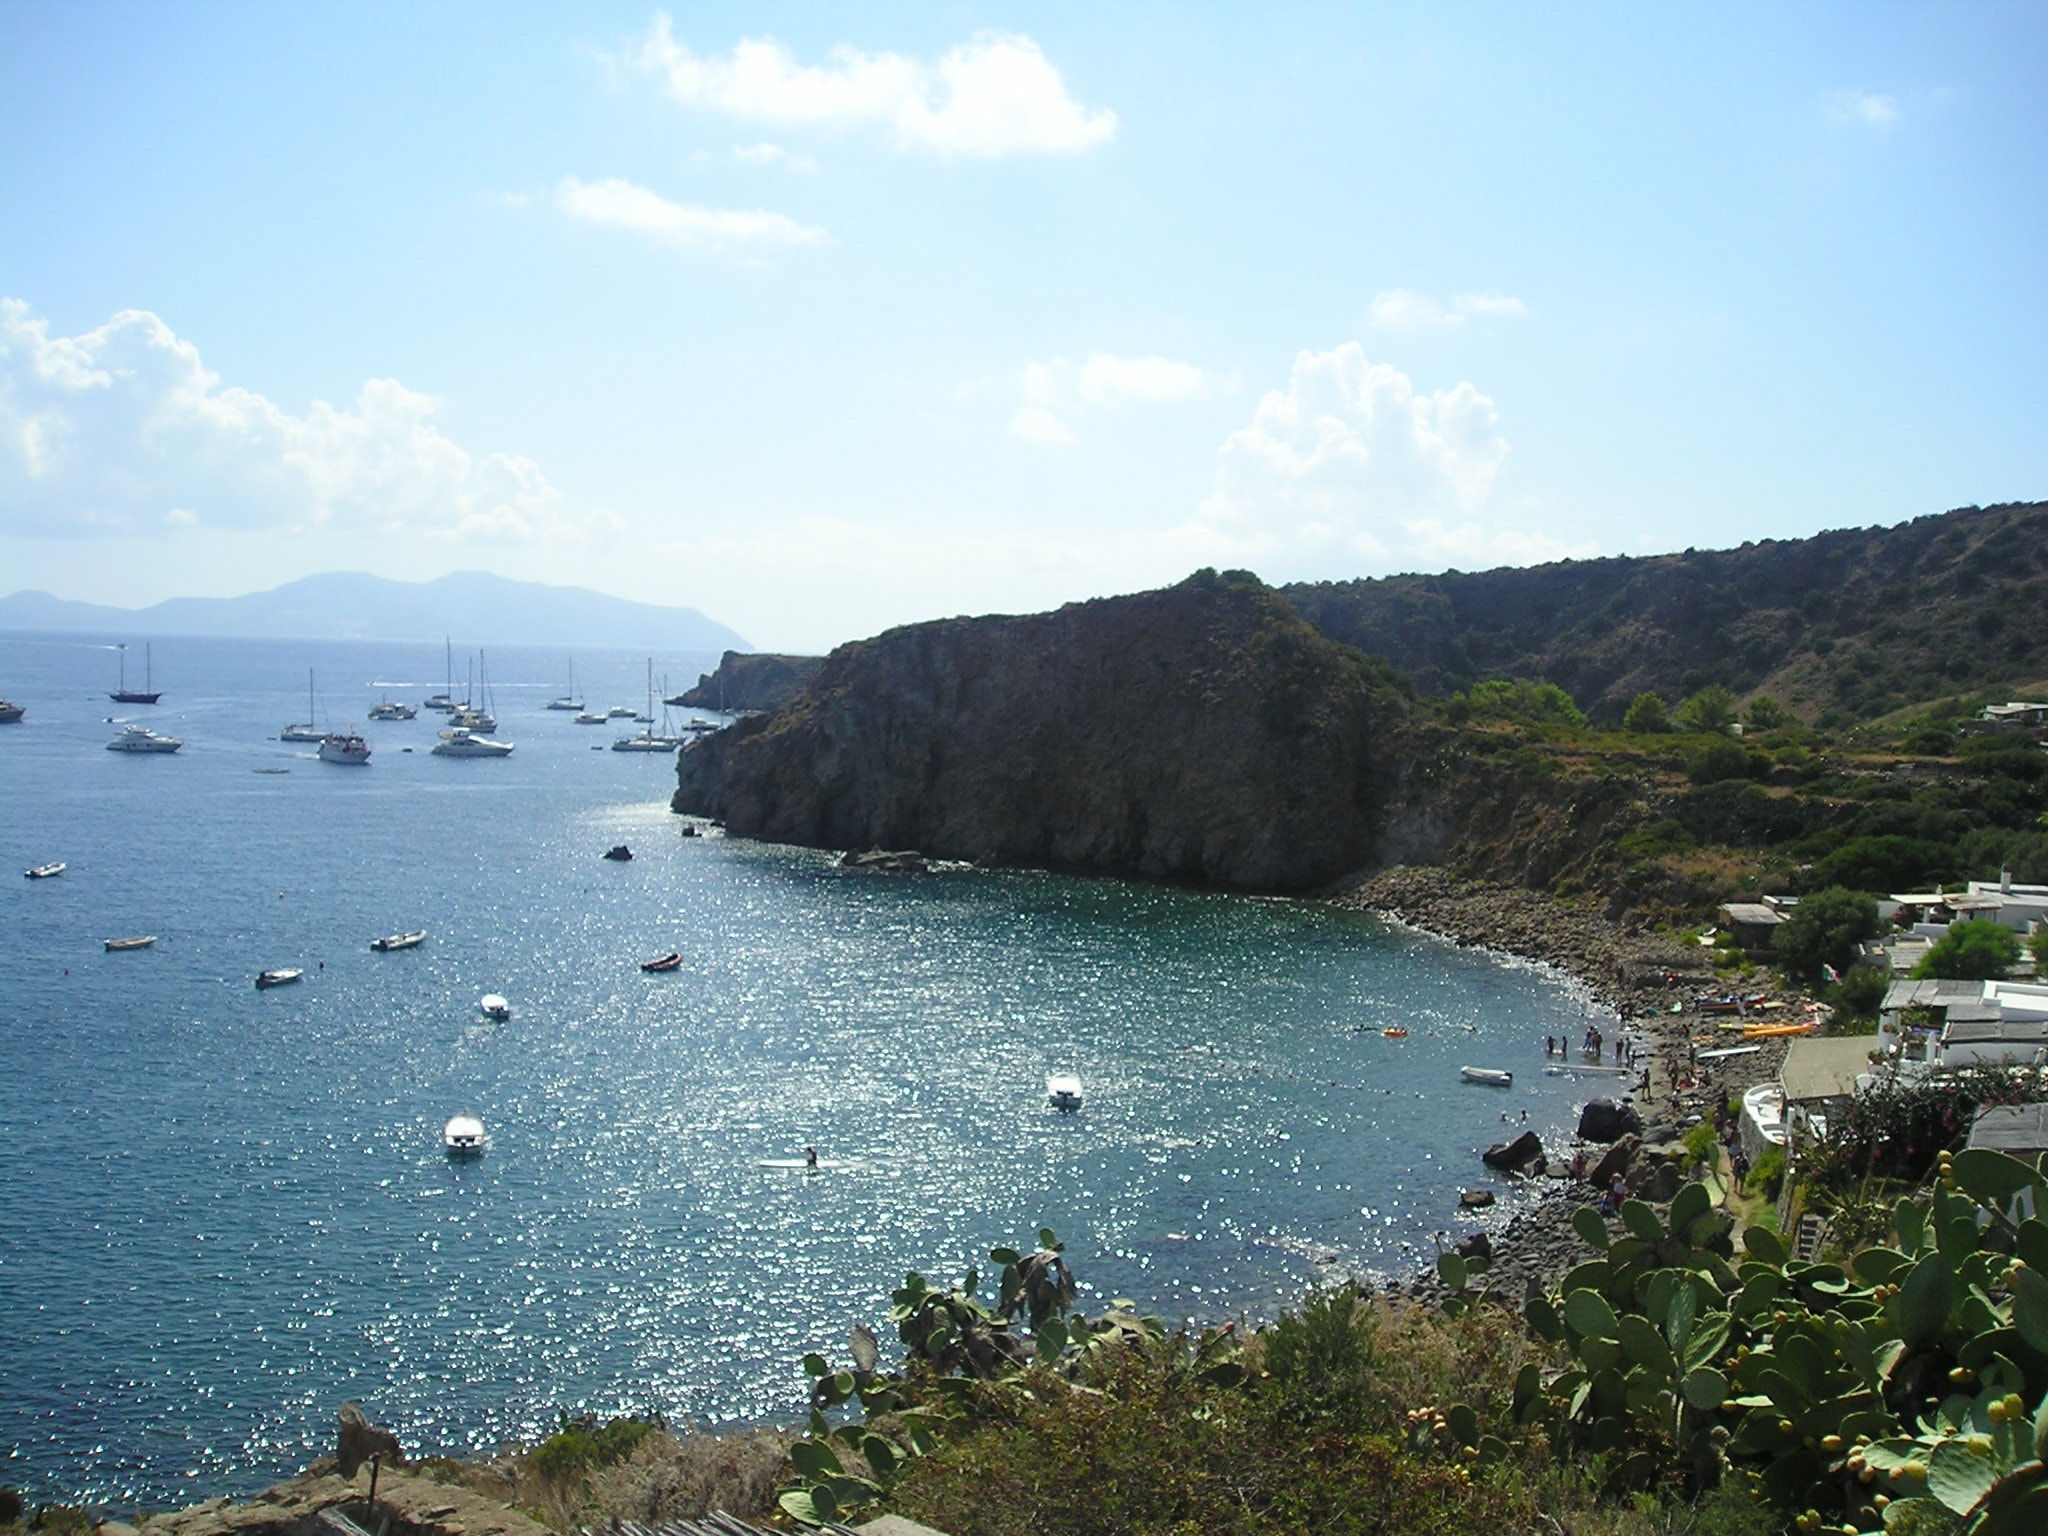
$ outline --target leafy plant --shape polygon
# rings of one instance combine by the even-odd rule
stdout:
[[[1946,934],[1938,940],[1911,973],[1916,978],[1974,979],[2001,979],[2007,976],[2019,957],[2020,943],[2016,933],[1989,919],[1974,919],[1951,924]]]
[[[1971,1150],[1944,1157],[1930,1199],[1902,1199],[1893,1210],[1886,1244],[1863,1249],[1848,1266],[1794,1261],[1777,1235],[1752,1226],[1738,1258],[1728,1243],[1729,1224],[1700,1184],[1681,1188],[1664,1219],[1641,1201],[1624,1204],[1619,1236],[1588,1208],[1574,1222],[1597,1256],[1568,1273],[1557,1296],[1532,1298],[1525,1314],[1532,1332],[1564,1348],[1571,1363],[1554,1373],[1529,1365],[1517,1382],[1507,1433],[1605,1457],[1617,1487],[1651,1487],[1673,1476],[1696,1488],[1713,1487],[1733,1468],[1748,1472],[1803,1532],[1917,1531],[1932,1536],[2031,1536],[2048,1516],[2048,1219],[2020,1212],[2048,1202],[2048,1183],[2037,1168],[1998,1152]],[[1512,1450],[1469,1413],[1449,1412],[1423,1436],[1486,1459]]]

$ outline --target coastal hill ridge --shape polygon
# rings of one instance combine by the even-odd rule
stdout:
[[[416,641],[458,634],[470,643],[714,652],[751,649],[737,633],[694,609],[634,602],[582,588],[511,580],[482,572],[456,572],[419,584],[359,573],[324,573],[234,598],[174,598],[137,610],[63,600],[41,592],[20,591],[0,599],[0,629],[220,637]]]

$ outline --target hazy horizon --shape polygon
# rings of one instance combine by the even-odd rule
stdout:
[[[816,652],[903,623],[964,613],[1021,612],[1168,584],[1203,566],[1250,568],[1273,584],[1737,545],[2046,495],[2037,175],[2048,119],[2030,75],[2048,37],[2040,8],[1733,7],[1698,15],[1626,8],[1222,7],[693,6],[324,6],[0,4],[0,586],[121,607],[261,592],[310,574],[355,571],[415,582],[470,568],[703,613],[766,650]]]

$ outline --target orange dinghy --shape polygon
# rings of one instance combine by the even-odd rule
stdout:
[[[1408,1037],[1410,1031],[1403,1027],[1386,1027],[1382,1032],[1385,1037],[1391,1039],[1403,1039]]]

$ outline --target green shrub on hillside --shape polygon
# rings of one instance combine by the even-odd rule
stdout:
[[[1672,726],[1665,703],[1657,693],[1647,691],[1637,695],[1624,713],[1622,723],[1624,730],[1637,734],[1663,734],[1671,731]]]
[[[1817,863],[1814,876],[1825,885],[1891,893],[1912,891],[1953,876],[1956,866],[1953,850],[1937,842],[1903,835],[1887,834],[1853,838]]]
[[[2019,957],[2020,943],[2017,934],[1988,918],[1954,923],[1911,973],[1914,978],[1993,980],[2006,978]]]
[[[1587,721],[1567,692],[1553,684],[1496,679],[1475,683],[1468,691],[1454,694],[1446,707],[1451,719],[1459,722],[1476,719],[1581,728]]]
[[[1807,985],[1818,983],[1825,966],[1845,975],[1855,967],[1862,943],[1876,936],[1882,928],[1877,903],[1872,897],[1837,886],[1802,898],[1785,922],[1772,931],[1772,947],[1782,968],[1795,980]]]
[[[1680,705],[1675,714],[1678,722],[1691,730],[1702,733],[1725,734],[1737,719],[1736,696],[1727,688],[1718,684],[1712,684],[1698,691]]]

